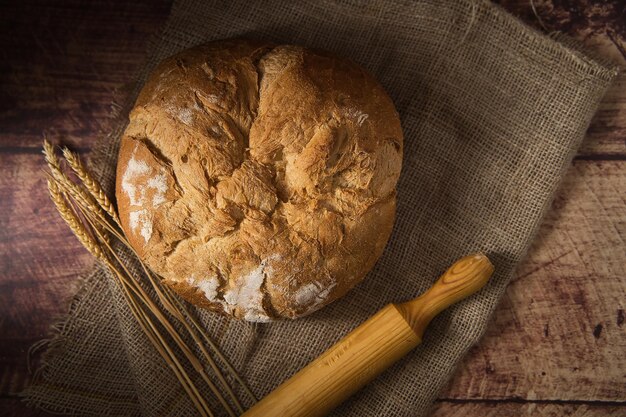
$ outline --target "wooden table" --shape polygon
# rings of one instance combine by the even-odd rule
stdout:
[[[75,1],[34,5],[18,1],[0,6],[0,139],[0,320],[0,415],[31,416],[48,414],[24,407],[16,396],[30,381],[26,359],[29,346],[46,336],[49,328],[65,310],[81,273],[93,262],[58,217],[47,197],[40,148],[43,135],[58,139],[87,157],[95,141],[112,127],[110,102],[124,93],[144,57],[147,42],[168,16],[169,1]],[[626,74],[621,76],[605,98],[581,148],[526,259],[508,289],[482,342],[472,349],[450,385],[441,394],[434,411],[435,416],[461,415],[466,416],[626,416]],[[620,1],[594,6],[583,1],[535,1],[535,11],[527,1],[502,1],[504,7],[542,31],[560,30],[584,41],[590,48],[626,66],[626,6]]]

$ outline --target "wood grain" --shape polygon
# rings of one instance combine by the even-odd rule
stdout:
[[[123,91],[124,86],[133,81],[133,77],[143,59],[148,38],[157,31],[168,12],[170,1],[80,1],[75,0],[64,2],[18,2],[3,4],[0,16],[0,27],[12,29],[0,31],[0,125],[2,129],[1,147],[6,148],[29,148],[38,152],[43,133],[75,147],[87,150],[96,139],[108,133],[112,126],[111,104]]]
[[[0,332],[4,346],[0,358],[0,394],[13,393],[22,389],[28,380],[26,369],[26,350],[37,340],[47,336],[52,319],[66,311],[69,299],[73,293],[77,278],[93,261],[60,218],[48,197],[43,170],[44,165],[43,158],[38,155],[27,154],[15,155],[0,154],[0,166],[4,167],[0,182],[0,263],[2,269],[0,276]]]
[[[421,341],[423,334],[434,317],[449,306],[462,300],[480,290],[490,279],[494,271],[494,267],[488,257],[481,253],[467,255],[458,260],[446,270],[428,290],[415,299],[394,305],[399,311]]]
[[[48,413],[28,409],[12,396],[28,384],[30,376],[26,366],[27,351],[32,344],[47,336],[49,328],[66,309],[80,273],[86,270],[92,261],[55,212],[47,197],[40,148],[44,133],[84,154],[112,127],[111,102],[125,94],[144,58],[147,41],[161,26],[167,16],[171,0],[125,2],[121,0],[95,1],[73,1],[62,2],[4,2],[0,8],[0,27],[11,29],[0,31],[0,165],[3,169],[0,186],[0,415],[42,416]]]
[[[577,161],[569,171],[531,250],[508,289],[481,343],[473,348],[442,397],[461,399],[490,399],[521,398],[531,400],[626,400],[626,325],[623,320],[626,306],[626,163],[621,161]]]
[[[409,324],[406,318],[396,306],[389,304],[347,335],[245,412],[242,417],[264,417],[274,415],[284,417],[324,417],[345,400],[404,356],[421,342],[421,338]]]
[[[519,417],[523,416],[542,417],[623,417],[626,413],[626,406],[619,405],[563,404],[545,404],[532,402],[528,403],[520,402],[470,402],[464,403],[443,401],[435,403],[431,417],[448,417],[453,416],[476,417]]]

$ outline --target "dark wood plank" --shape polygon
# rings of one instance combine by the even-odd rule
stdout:
[[[548,33],[562,32],[580,41],[597,54],[612,61],[626,69],[626,6],[622,0],[596,1],[558,0],[495,0],[504,8],[538,30]],[[579,155],[584,157],[595,156],[619,157],[626,160],[626,72],[622,72],[604,98],[596,115],[589,129],[588,134],[579,151]]]
[[[104,136],[112,127],[111,102],[124,92],[123,87],[132,82],[139,65],[143,60],[148,38],[158,30],[167,16],[171,0],[143,1],[104,0],[86,1],[66,1],[16,2],[3,5],[0,14],[0,27],[11,29],[0,31],[0,125],[2,129],[0,147],[18,148],[29,147],[35,149],[39,148],[43,135],[47,134],[75,147],[89,148],[97,138]]]
[[[0,284],[0,333],[2,340],[0,347],[0,394],[14,393],[21,390],[30,379],[26,370],[26,351],[38,339],[46,337],[50,326],[56,317],[65,312],[79,275],[92,263],[91,257],[75,238],[59,216],[48,197],[44,173],[44,161],[40,155],[32,154],[13,155],[0,153],[0,166],[4,167],[0,182]]]
[[[579,404],[554,404],[511,402],[474,402],[464,403],[443,401],[435,404],[431,417],[446,417],[453,416],[476,417],[500,417],[504,416],[511,417],[525,416],[542,417],[561,417],[565,416],[574,417],[623,417],[626,413],[626,405]]]
[[[43,161],[39,152],[44,132],[59,142],[87,152],[96,139],[109,131],[112,125],[111,102],[126,93],[125,86],[133,82],[135,74],[143,60],[148,39],[160,28],[168,13],[170,1],[150,1],[128,2],[127,1],[17,2],[1,5],[0,26],[12,30],[0,32],[0,159],[3,172],[0,181],[0,389],[0,395],[12,395],[22,390],[31,379],[26,364],[27,351],[33,343],[47,336],[50,327],[66,309],[80,274],[94,261],[80,245],[56,213],[47,196]]]
[[[577,161],[569,171],[562,186],[526,260],[518,269],[516,278],[509,286],[481,343],[472,349],[448,387],[441,395],[446,398],[465,399],[498,399],[620,401],[626,400],[626,325],[624,317],[626,308],[626,163],[621,161]]]

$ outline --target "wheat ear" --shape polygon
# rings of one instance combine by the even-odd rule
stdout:
[[[62,148],[63,156],[64,156],[72,170],[74,171],[93,198],[97,201],[100,206],[115,222],[120,227],[120,221],[114,205],[110,200],[100,185],[83,166],[78,156],[67,148]]]
[[[60,215],[70,228],[84,247],[95,257],[100,260],[107,261],[107,259],[101,248],[87,231],[82,223],[71,208],[69,203],[56,182],[52,179],[48,179],[47,183],[50,196]]]

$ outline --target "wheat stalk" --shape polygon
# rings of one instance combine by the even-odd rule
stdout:
[[[215,417],[201,395],[199,391],[191,381],[188,375],[163,337],[145,310],[140,309],[136,294],[131,294],[130,290],[134,289],[134,280],[121,272],[88,233],[83,223],[80,222],[78,214],[69,202],[67,195],[63,195],[58,185],[49,179],[48,184],[51,195],[55,205],[74,233],[88,250],[96,257],[104,262],[117,277],[132,313],[144,332],[175,374],[183,387],[200,413],[202,417]],[[96,230],[99,238],[108,245],[108,241]],[[78,206],[80,211],[85,208]],[[154,312],[155,306],[150,311]]]
[[[205,333],[198,322],[183,304],[176,298],[172,297],[178,307],[189,319],[197,331],[202,337],[206,343],[210,346],[214,353],[247,394],[254,402],[257,402],[257,398],[252,392],[230,363],[211,339]],[[170,292],[169,288],[165,288],[165,292]],[[195,342],[201,345],[200,340]],[[243,412],[243,411],[240,407],[240,411]]]
[[[256,402],[256,398],[215,344],[203,331],[195,319],[182,304],[167,292],[142,261],[124,236],[112,225],[108,221],[99,208],[95,208],[90,204],[90,200],[77,190],[72,190],[73,183],[69,182],[66,177],[61,177],[63,181],[78,199],[90,209],[85,211],[85,215],[96,214],[93,227],[97,228],[101,225],[106,228],[122,243],[133,252],[147,276],[159,299],[168,312],[178,319],[192,337],[221,383],[225,388],[228,395],[235,405],[240,413],[243,413],[243,408],[214,360],[205,348],[200,337],[210,346],[214,353],[241,386],[249,397]],[[102,191],[101,187],[86,171],[80,162],[77,156],[64,148],[64,157],[73,159],[69,163],[77,174],[82,173],[78,178],[92,178],[92,195]],[[194,328],[190,326],[185,317],[189,318]],[[115,220],[117,215],[110,217]],[[118,226],[120,221],[115,221]]]
[[[179,381],[202,416],[213,417],[213,414],[177,358],[145,310],[141,309],[139,305],[147,301],[147,294],[138,291],[135,280],[126,275],[127,269],[123,273],[103,251],[101,247],[90,235],[78,215],[69,202],[68,195],[63,193],[60,186],[54,179],[49,179],[48,184],[51,197],[61,216],[79,240],[93,256],[103,261],[116,276],[122,287],[124,294],[133,314],[143,330],[157,350],[173,370]],[[103,243],[108,244],[98,230],[93,229]],[[149,307],[148,311],[159,314],[158,309],[155,305]],[[168,333],[172,332],[173,328],[165,326]],[[109,251],[114,254],[113,249],[108,246]],[[78,205],[80,211],[86,209]]]
[[[67,149],[63,149],[63,154],[67,163],[80,180],[82,187],[70,180],[64,172],[51,144],[45,139],[43,151],[51,173],[48,184],[51,197],[60,214],[80,241],[92,255],[101,260],[114,274],[119,282],[132,313],[144,332],[171,369],[202,416],[213,416],[206,402],[159,330],[158,323],[174,341],[190,364],[208,386],[220,403],[231,417],[236,415],[218,388],[208,376],[200,361],[139,283],[122,260],[111,246],[109,236],[112,235],[133,252],[148,277],[150,283],[163,307],[179,321],[192,338],[213,370],[228,396],[241,414],[243,408],[211,355],[204,346],[202,339],[210,346],[213,352],[252,399],[256,401],[255,397],[224,356],[181,302],[166,288],[162,287],[160,282],[141,261],[121,230],[120,220],[114,206],[98,183],[83,166],[78,156]],[[186,316],[192,323],[193,327],[187,322]]]

